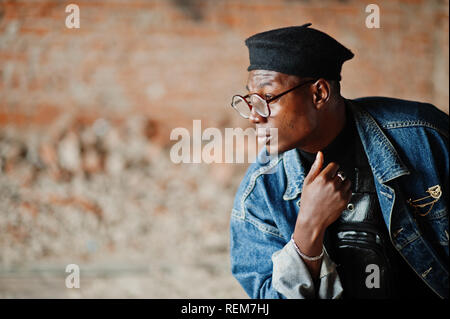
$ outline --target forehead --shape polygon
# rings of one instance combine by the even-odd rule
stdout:
[[[250,91],[261,89],[265,86],[271,86],[275,87],[278,86],[282,86],[289,82],[291,76],[286,74],[274,71],[266,70],[253,70],[249,72],[247,83],[247,86]]]

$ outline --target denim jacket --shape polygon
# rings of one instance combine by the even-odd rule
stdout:
[[[358,132],[373,174],[379,204],[392,244],[420,278],[441,298],[448,298],[448,260],[449,256],[448,239],[449,159],[449,116],[429,104],[382,97],[369,97],[345,101],[353,114]],[[325,251],[318,281],[313,281],[306,266],[290,240],[296,222],[304,179],[307,174],[296,149],[281,153],[264,165],[260,159],[250,166],[236,194],[231,216],[230,232],[231,272],[251,298],[338,298],[342,296],[343,288],[336,270],[336,266]],[[425,206],[411,205],[411,201]]]

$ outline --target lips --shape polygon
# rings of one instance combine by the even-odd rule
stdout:
[[[256,127],[256,134],[258,137],[263,136],[269,136],[270,134],[270,128],[258,127]]]
[[[257,127],[256,130],[256,135],[258,140],[258,144],[267,144],[270,140],[271,139],[270,130],[269,128]]]

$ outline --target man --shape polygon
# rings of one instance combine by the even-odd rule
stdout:
[[[448,116],[430,104],[379,97],[348,100],[340,95],[340,74],[343,63],[353,57],[353,53],[328,35],[307,25],[278,29],[256,34],[246,40],[250,62],[246,96],[234,96],[231,105],[261,131],[278,128],[278,143],[276,148],[270,143],[271,137],[264,133],[260,136],[267,139],[266,153],[279,153],[268,163],[256,162],[250,166],[237,192],[231,216],[231,271],[251,298],[448,298],[448,193],[449,189]]]

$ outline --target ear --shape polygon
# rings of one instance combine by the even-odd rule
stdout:
[[[326,80],[321,78],[322,79],[317,80],[312,86],[312,92],[313,102],[317,109],[319,109],[329,101],[331,94],[331,87],[330,83]]]

